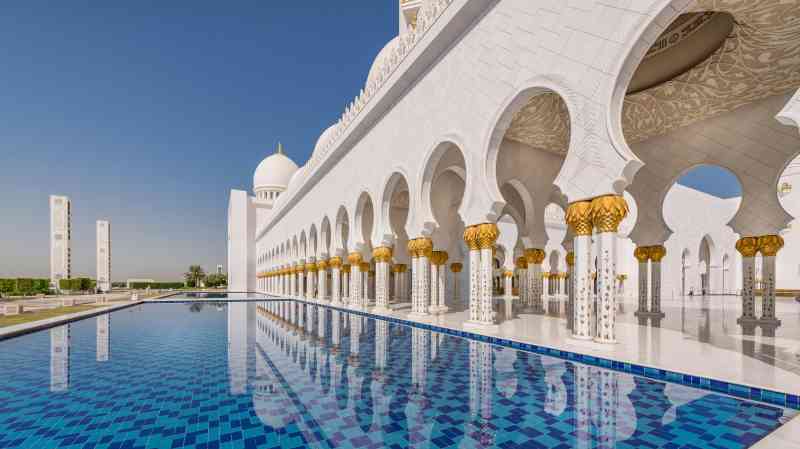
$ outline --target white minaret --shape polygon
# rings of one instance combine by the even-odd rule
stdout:
[[[107,292],[111,291],[111,238],[110,221],[98,220],[96,223],[96,237],[97,251],[96,258],[97,268],[96,275],[97,289],[103,292]]]
[[[55,289],[59,289],[59,281],[62,279],[69,279],[71,275],[71,203],[67,196],[50,195],[50,271],[51,287]]]

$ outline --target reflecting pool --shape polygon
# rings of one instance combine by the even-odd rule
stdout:
[[[292,301],[248,302],[215,301],[141,305],[0,342],[0,448],[262,448],[498,447],[502,448],[643,447],[748,447],[795,415],[795,411],[497,346]]]

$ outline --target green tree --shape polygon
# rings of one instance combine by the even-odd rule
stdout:
[[[199,285],[201,281],[205,279],[206,276],[204,271],[200,265],[191,265],[188,270],[184,275],[187,285],[191,287],[195,287]]]

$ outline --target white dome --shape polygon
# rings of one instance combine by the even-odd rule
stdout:
[[[374,60],[368,74],[366,85],[370,85],[374,81],[378,80],[378,75],[383,67],[385,62],[397,46],[399,41],[399,35],[386,44],[382,50],[378,54]]]
[[[258,166],[255,171],[253,181],[253,187],[255,191],[265,188],[287,188],[292,177],[298,169],[297,164],[290,159],[284,154],[280,144],[277,152],[265,158]]]
[[[317,155],[321,153],[323,148],[332,137],[336,130],[337,124],[334,124],[326,129],[319,137],[316,143],[312,154],[312,158]]]

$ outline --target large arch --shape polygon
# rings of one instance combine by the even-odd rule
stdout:
[[[320,253],[321,257],[326,258],[330,255],[331,251],[331,228],[330,221],[326,215],[322,220],[320,227]]]
[[[302,229],[300,233],[299,244],[299,259],[304,260],[306,259],[308,255],[307,244],[306,231]]]
[[[460,175],[465,185],[461,190],[459,204],[456,208],[458,215],[464,218],[466,204],[464,196],[467,190],[467,186],[471,183],[468,173],[472,173],[469,169],[469,159],[462,149],[464,147],[451,140],[447,140],[436,145],[426,156],[419,179],[421,184],[415,190],[419,196],[413,202],[419,206],[411,209],[412,219],[410,223],[409,236],[415,238],[422,236],[430,237],[439,225],[434,216],[431,198],[434,183],[443,172],[449,171]]]
[[[336,254],[341,257],[349,253],[349,228],[350,227],[349,218],[346,208],[344,206],[340,206],[337,211],[336,217],[334,242]]]
[[[372,197],[368,191],[362,191],[358,197],[355,208],[353,232],[354,242],[357,249],[361,251],[366,260],[371,259],[373,234],[376,229],[375,210],[374,204]]]
[[[309,247],[308,249],[309,253],[308,255],[308,259],[315,259],[319,256],[318,249],[318,236],[316,224],[312,224],[309,231],[309,239],[308,243]]]
[[[410,213],[414,206],[412,202],[412,197],[407,178],[401,171],[396,171],[391,174],[386,182],[380,205],[379,224],[380,222],[379,236],[380,244],[394,247],[394,258],[398,261],[408,261],[407,244],[409,237],[407,228],[409,223]]]

